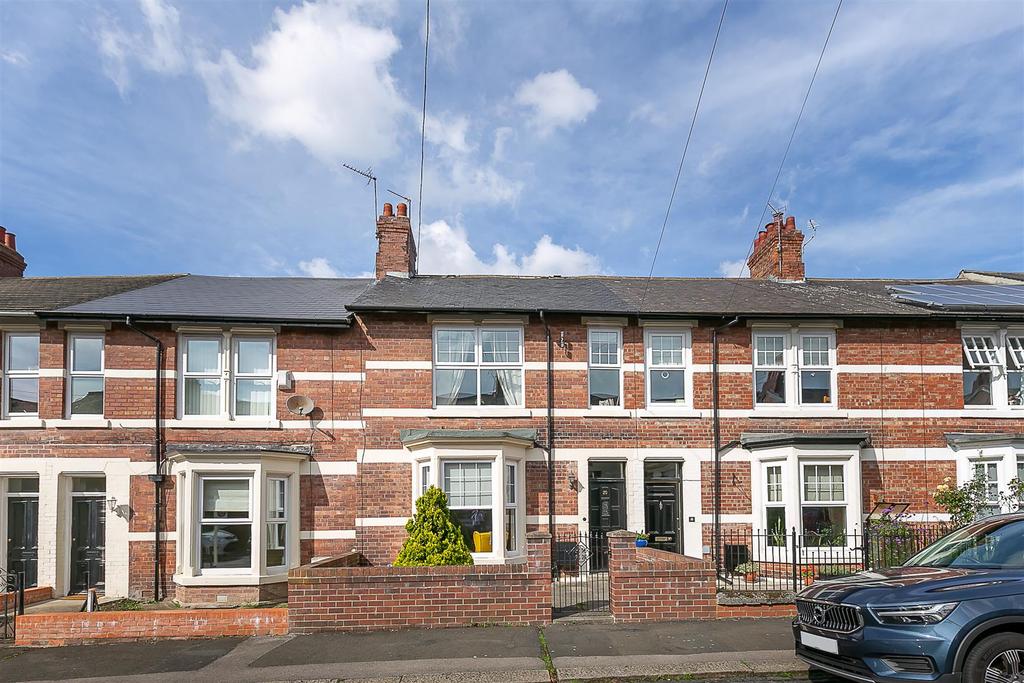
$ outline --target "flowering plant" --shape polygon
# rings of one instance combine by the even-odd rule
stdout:
[[[987,480],[983,473],[979,472],[973,479],[959,486],[951,483],[952,477],[946,477],[933,493],[933,497],[937,505],[945,510],[950,516],[950,521],[953,528],[958,528],[976,520],[981,512],[990,504],[987,493]]]

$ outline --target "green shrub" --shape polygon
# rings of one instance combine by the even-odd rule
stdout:
[[[745,562],[747,563],[742,563],[736,566],[734,571],[739,574],[758,573],[759,571],[759,567],[757,563],[751,562]]]
[[[395,566],[430,566],[473,565],[473,560],[460,527],[449,511],[445,494],[439,488],[431,486],[417,501],[415,514],[406,524],[408,536],[394,563]]]

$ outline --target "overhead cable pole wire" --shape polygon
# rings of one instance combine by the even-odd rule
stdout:
[[[660,249],[674,202],[688,149],[692,136],[715,53],[729,3],[729,0],[725,0],[708,60],[684,146],[673,184],[650,269],[640,301],[638,308],[638,313],[642,311],[651,281]]]
[[[755,236],[762,226],[765,215],[775,191],[796,134],[807,104],[813,86],[821,65],[844,0],[839,0],[829,29],[821,50],[814,70],[808,86],[778,169],[766,201],[755,227]],[[745,267],[753,251],[753,240],[741,268]]]
[[[428,72],[430,11],[430,0],[426,0],[426,6],[423,79],[421,133],[421,147],[417,212],[416,267],[417,273],[421,250],[422,212],[423,203],[422,199],[423,193],[425,154],[425,126],[427,102],[427,80]]]

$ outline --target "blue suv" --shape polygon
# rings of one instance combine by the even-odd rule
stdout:
[[[940,539],[897,568],[862,572],[851,577],[817,582],[801,591],[796,598],[798,616],[793,625],[797,656],[812,666],[848,680],[876,683],[935,681],[942,683],[1024,683],[1024,514],[1016,513],[985,518]]]

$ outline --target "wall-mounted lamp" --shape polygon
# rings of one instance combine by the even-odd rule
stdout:
[[[583,485],[576,476],[572,476],[569,481],[570,489],[578,493],[583,490]]]
[[[112,497],[107,500],[108,508],[110,512],[114,512],[117,506],[117,501],[116,497]]]
[[[113,513],[117,516],[127,520],[130,519],[132,512],[130,506],[126,504],[118,505],[116,497],[112,497],[107,500],[109,511]]]

